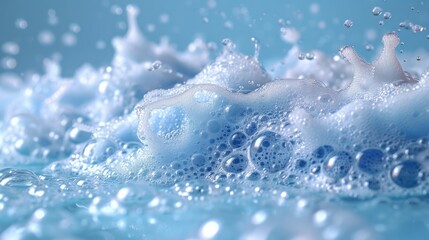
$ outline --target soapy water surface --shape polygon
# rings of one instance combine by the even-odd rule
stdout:
[[[319,52],[308,54],[304,61],[296,44],[276,68],[275,74],[260,63],[258,58],[260,43],[254,38],[255,55],[241,54],[229,39],[222,40],[222,48],[215,59],[211,59],[213,45],[198,39],[191,43],[186,51],[179,52],[167,43],[155,44],[146,39],[139,29],[137,22],[138,8],[129,4],[126,9],[128,17],[128,33],[112,40],[116,53],[110,67],[97,69],[89,65],[82,66],[71,79],[62,77],[60,64],[54,59],[45,60],[45,73],[26,80],[15,74],[2,74],[0,86],[0,146],[0,238],[8,239],[272,239],[389,239],[410,236],[423,239],[428,233],[427,207],[429,143],[429,73],[427,69],[404,69],[396,55],[396,48],[401,42],[396,32],[385,33],[381,40],[383,48],[374,62],[368,63],[359,56],[351,46],[342,47],[338,56],[331,57]],[[285,40],[292,42],[298,41],[292,36]]]

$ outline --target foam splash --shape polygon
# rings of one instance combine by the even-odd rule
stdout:
[[[153,209],[170,214],[182,207],[182,200],[217,201],[221,196],[240,207],[240,200],[251,202],[270,192],[269,202],[277,201],[285,215],[298,221],[285,230],[284,225],[264,221],[269,216],[276,220],[275,210],[268,207],[242,217],[253,221],[244,224],[250,239],[266,237],[275,229],[280,237],[292,232],[312,239],[323,231],[316,227],[310,231],[302,225],[310,220],[322,225],[328,217],[325,211],[307,206],[305,200],[298,198],[286,203],[284,199],[298,196],[300,192],[315,193],[330,192],[342,197],[383,199],[425,197],[428,187],[429,125],[428,72],[422,72],[417,78],[404,71],[395,54],[400,38],[393,32],[382,37],[384,47],[378,59],[368,64],[350,47],[342,47],[341,54],[352,64],[354,75],[345,61],[332,59],[317,51],[313,62],[296,61],[297,47],[292,48],[278,70],[285,79],[273,79],[258,60],[258,46],[253,57],[236,52],[231,42],[226,43],[223,52],[210,64],[209,47],[200,38],[191,43],[187,51],[179,53],[166,42],[159,44],[149,42],[139,30],[137,23],[138,8],[129,5],[127,9],[129,29],[125,37],[114,39],[112,43],[116,51],[112,65],[98,70],[88,65],[82,66],[71,79],[61,78],[61,68],[54,60],[46,60],[46,74],[34,76],[28,83],[14,75],[1,75],[0,98],[1,134],[0,187],[18,202],[0,201],[0,209],[11,209],[7,216],[18,218],[29,214],[27,210],[14,208],[25,201],[20,195],[22,189],[34,198],[28,204],[44,207],[33,211],[29,221],[8,227],[0,237],[22,236],[59,236],[48,230],[43,222],[59,222],[51,212],[60,211],[71,223],[78,221],[52,202],[62,199],[49,189],[60,189],[67,200],[86,199],[72,206],[84,209],[80,214],[85,217],[109,219],[130,214],[129,219],[139,219],[140,215],[131,211],[136,207],[142,212]],[[214,237],[222,226],[215,220],[210,220],[201,226],[195,237],[208,238]],[[366,225],[344,213],[331,210],[351,222],[352,227],[338,223],[345,236],[350,229]],[[136,221],[136,226],[146,229],[157,222],[148,216],[147,222]],[[307,212],[296,214],[286,210],[294,203],[298,209],[312,209]],[[29,170],[18,170],[21,166],[44,170],[38,175]],[[191,208],[192,214],[207,213],[203,207]],[[143,209],[136,206],[135,199],[146,204]],[[138,230],[128,233],[133,237],[140,236]],[[9,98],[18,99],[9,104],[2,104]],[[93,186],[100,197],[89,192]],[[261,226],[254,232],[250,231],[254,225]],[[368,231],[368,239],[377,235]],[[125,226],[125,222],[118,222],[116,227]],[[122,235],[120,229],[112,235]],[[153,231],[159,234],[161,226]],[[199,224],[207,219],[198,218]],[[174,237],[163,232],[168,239]],[[224,233],[224,237],[237,236]],[[121,184],[131,185],[125,189]],[[100,227],[96,220],[95,228]]]

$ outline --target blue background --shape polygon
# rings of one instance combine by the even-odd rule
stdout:
[[[96,67],[108,65],[113,55],[111,43],[112,37],[125,34],[126,29],[117,26],[126,22],[126,14],[116,15],[111,12],[111,5],[117,5],[123,8],[130,3],[137,5],[140,9],[139,23],[144,35],[152,41],[159,42],[162,36],[167,36],[178,50],[182,50],[197,36],[219,44],[223,38],[230,38],[237,44],[240,51],[249,54],[253,53],[253,45],[249,38],[256,37],[261,43],[261,61],[281,59],[292,46],[281,39],[279,19],[291,20],[291,27],[296,28],[301,34],[299,45],[304,52],[316,49],[324,51],[329,55],[337,54],[338,49],[345,45],[353,45],[359,53],[369,60],[377,54],[365,50],[366,44],[372,44],[376,49],[380,44],[381,35],[386,32],[399,30],[399,22],[406,20],[425,26],[429,26],[429,3],[425,1],[382,1],[378,0],[364,1],[344,0],[340,1],[276,0],[253,0],[249,1],[211,0],[206,1],[190,0],[147,0],[143,1],[69,0],[45,0],[37,1],[15,0],[1,0],[0,5],[0,45],[8,41],[13,41],[19,44],[21,51],[16,57],[18,65],[13,71],[21,73],[31,70],[42,71],[42,59],[56,53],[61,53],[62,59],[63,74],[70,77],[76,69],[84,63],[90,63]],[[419,48],[429,49],[428,30],[416,34],[409,30],[402,30],[399,34],[404,45],[399,48],[405,51],[413,51]],[[81,31],[77,35],[77,44],[71,47],[64,46],[61,41],[61,35],[68,31],[71,23],[79,24]],[[46,46],[40,44],[36,38],[41,30],[50,30],[55,34],[56,40],[52,45]],[[383,20],[382,16],[373,16],[371,12],[374,6],[379,6],[385,11],[392,12],[392,18],[384,21],[384,25],[380,26],[378,21]],[[59,24],[53,26],[48,23],[48,9],[55,9]],[[28,21],[28,28],[24,30],[16,28],[15,22],[19,17]],[[342,25],[347,18],[354,22],[352,28],[347,28]],[[369,29],[376,33],[375,39],[367,39],[366,34]],[[97,41],[104,41],[107,47],[102,50],[96,48]],[[159,17],[163,14],[168,14],[170,20],[166,23],[162,23]],[[317,3],[319,11],[315,14],[309,9]],[[317,26],[321,20],[327,27],[322,29]],[[233,23],[233,28],[225,28],[225,22]],[[155,31],[148,31],[148,25],[154,25]],[[6,57],[6,53],[0,52],[0,58]]]

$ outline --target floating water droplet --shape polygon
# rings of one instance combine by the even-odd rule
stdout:
[[[226,38],[222,40],[222,44],[224,47],[224,51],[231,52],[233,52],[234,51],[236,46],[235,45],[233,41],[227,38]]]
[[[79,128],[80,127],[75,127],[71,129],[69,133],[69,137],[70,141],[77,144],[80,143],[84,142],[90,139],[92,135],[92,133]]]
[[[21,18],[19,18],[15,21],[15,25],[18,29],[22,29],[23,30],[27,28],[28,26],[28,24],[26,20]]]
[[[70,23],[69,30],[74,33],[79,33],[81,30],[80,26],[78,24],[74,23],[72,23],[71,25]]]
[[[75,45],[77,41],[77,40],[76,36],[72,33],[66,33],[62,35],[62,42],[65,46],[69,46],[70,47]]]
[[[260,48],[260,44],[258,40],[256,38],[252,37],[251,40],[254,44],[255,52],[254,50],[254,55],[255,59],[258,59],[259,57]]]
[[[295,28],[291,28],[281,27],[280,30],[280,32],[282,40],[288,43],[292,44],[296,44],[300,38],[300,34]]]
[[[16,59],[15,59],[11,57],[4,57],[1,62],[1,66],[5,69],[10,69],[8,70],[15,69],[17,65],[17,63]]]
[[[392,15],[390,12],[386,12],[383,14],[383,18],[387,20],[390,19],[391,19]]]
[[[14,42],[6,42],[2,45],[2,49],[4,53],[12,55],[17,55],[19,53],[20,49],[18,44]]]
[[[349,19],[345,20],[346,21],[342,24],[347,28],[349,28],[353,26],[353,22],[350,20]]]
[[[421,57],[419,56],[417,56],[416,60],[419,61],[421,60]]]
[[[412,27],[412,31],[415,33],[422,32],[426,30],[426,27],[424,27],[420,25],[413,25]]]
[[[158,60],[157,60],[153,62],[151,66],[148,70],[149,71],[154,71],[160,69],[162,66],[162,62]]]
[[[57,25],[59,20],[58,19],[57,14],[56,16],[56,11],[53,9],[49,9],[48,12],[48,23],[51,25]]]
[[[366,50],[369,51],[373,51],[374,50],[374,46],[370,44],[367,44],[365,47]]]
[[[309,60],[313,60],[315,56],[313,53],[310,52],[306,54],[306,59]]]
[[[234,24],[230,21],[225,21],[224,23],[224,27],[227,29],[232,30],[234,26]]]
[[[112,11],[110,12],[116,15],[121,15],[123,12],[123,10],[120,6],[116,5],[112,5],[110,9]]]
[[[41,43],[43,45],[48,45],[52,44],[55,40],[55,35],[50,31],[46,30],[39,32],[38,39],[39,43]]]
[[[372,13],[374,16],[378,16],[382,13],[382,9],[379,7],[377,6],[372,9]]]
[[[303,53],[299,53],[298,56],[299,61],[300,60],[304,60],[305,58],[305,54]]]
[[[96,44],[96,48],[100,50],[105,49],[106,45],[106,43],[104,41],[100,40],[101,41],[97,41]]]
[[[164,13],[160,15],[160,22],[164,24],[168,23],[170,20],[170,16],[168,14]]]

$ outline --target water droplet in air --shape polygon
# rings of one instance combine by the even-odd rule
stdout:
[[[71,23],[73,24],[70,24],[69,29],[71,32],[75,33],[79,33],[81,29],[79,25],[75,23]]]
[[[235,44],[229,39],[227,38],[222,40],[222,45],[224,46],[224,50],[231,52],[235,49]]]
[[[390,12],[386,12],[383,14],[383,18],[387,20],[390,19],[391,19],[392,16]]]
[[[378,16],[382,13],[382,9],[379,7],[377,6],[372,9],[372,13],[374,16]]]
[[[258,40],[256,38],[252,37],[251,40],[254,44],[255,50],[254,55],[255,59],[258,59],[260,50],[260,44]]]
[[[18,44],[14,42],[7,42],[2,45],[2,49],[4,53],[12,55],[15,55],[19,53],[20,49]]]
[[[158,60],[157,60],[153,62],[151,66],[148,70],[148,71],[152,71],[160,69],[162,65],[162,62]]]
[[[55,35],[50,31],[46,30],[39,32],[38,39],[39,43],[41,43],[43,45],[48,45],[52,44],[55,40]]]
[[[116,5],[112,5],[110,10],[111,10],[112,13],[116,15],[121,15],[123,12],[123,10],[120,6]]]
[[[72,33],[66,33],[62,35],[62,42],[65,46],[69,46],[70,47],[75,45],[77,41],[77,40],[76,36]]]
[[[15,69],[17,65],[17,61],[13,58],[9,57],[4,57],[6,58],[3,58],[1,62],[1,66],[5,69]]]
[[[96,48],[100,50],[104,49],[106,47],[106,43],[105,42],[100,40],[101,41],[97,41],[96,44]]]
[[[28,25],[27,21],[21,18],[19,18],[15,21],[15,25],[18,29],[22,29],[23,30],[27,28],[28,26]]]
[[[353,22],[351,20],[347,19],[346,21],[345,19],[344,26],[347,28],[349,28],[353,26]]]
[[[306,59],[309,60],[313,60],[315,56],[313,53],[307,53],[306,55]]]
[[[164,13],[165,14],[161,14],[160,17],[160,22],[165,24],[169,22],[170,20],[170,19],[169,15]]]

